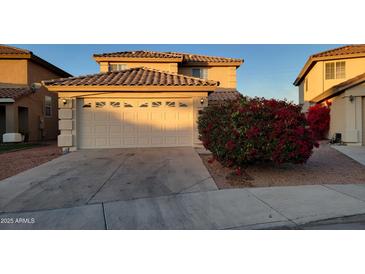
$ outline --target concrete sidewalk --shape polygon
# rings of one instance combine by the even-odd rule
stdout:
[[[361,164],[365,166],[365,146],[348,146],[332,145],[331,147],[335,149],[349,157]]]
[[[0,215],[1,220],[0,229],[272,229],[280,227],[295,227],[311,222],[328,219],[361,214],[365,214],[365,185],[319,185],[315,186],[299,186],[260,188],[235,189],[190,193],[184,193],[152,198],[145,198],[126,201],[109,202],[70,208],[14,213],[5,213]]]

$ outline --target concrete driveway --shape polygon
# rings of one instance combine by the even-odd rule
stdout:
[[[4,180],[0,182],[0,212],[8,212],[31,211],[45,209],[67,208],[89,204],[114,201],[123,201],[141,198],[149,198],[182,193],[217,190],[215,183],[199,157],[193,148],[151,148],[147,149],[118,149],[82,150],[65,155],[42,165]]]

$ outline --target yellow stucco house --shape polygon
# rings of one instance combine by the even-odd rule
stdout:
[[[58,143],[65,151],[83,148],[155,147],[195,146],[200,144],[196,122],[200,110],[210,103],[237,98],[238,93],[236,89],[236,71],[244,61],[240,59],[208,56],[186,53],[143,51],[128,51],[111,53],[95,54],[94,59],[100,66],[100,73],[91,75],[43,81],[44,86],[51,92],[57,92],[59,96],[59,130]]]
[[[303,105],[305,111],[310,105],[322,103],[328,100],[332,103],[330,112],[331,118],[329,136],[331,138],[337,133],[341,134],[342,141],[352,145],[365,145],[365,45],[350,45],[318,53],[310,56],[294,83],[299,89],[299,103]]]
[[[35,141],[56,139],[58,134],[58,129],[57,94],[49,92],[39,84],[42,80],[51,79],[58,77],[68,77],[72,75],[51,64],[27,50],[4,45],[0,45],[0,143],[5,133],[9,142],[21,140],[11,137],[23,135],[26,141]]]

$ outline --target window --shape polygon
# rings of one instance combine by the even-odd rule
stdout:
[[[148,103],[147,102],[142,104],[138,107],[142,107],[143,108],[148,107]]]
[[[197,78],[208,79],[208,72],[206,68],[192,68],[192,76]]]
[[[335,63],[326,63],[325,66],[325,79],[327,80],[331,79],[335,79]]]
[[[171,107],[175,107],[175,102],[171,101],[166,101],[166,106]]]
[[[345,61],[340,61],[342,62],[336,62],[336,79],[341,79],[345,78]]]
[[[87,103],[83,105],[83,108],[91,108],[91,103]]]
[[[45,113],[44,112],[45,116],[46,117],[52,117],[52,97],[48,96],[45,96],[45,111],[44,109]]]
[[[325,78],[326,80],[335,79],[341,79],[345,78],[345,61],[341,61],[337,62],[333,62],[327,63],[325,65]]]
[[[110,101],[110,105],[114,108],[119,108],[120,106],[120,102],[116,102],[112,101],[111,103]]]
[[[96,102],[96,106],[95,104],[96,108],[103,108],[106,104],[106,102]]]
[[[152,102],[152,107],[160,107],[162,104],[163,103],[158,101],[156,102]]]
[[[189,106],[185,103],[181,102],[179,102],[179,107],[184,108]]]
[[[127,69],[127,65],[125,64],[109,64],[109,70],[110,72],[115,71],[119,71]]]
[[[132,108],[133,106],[133,105],[126,102],[124,102],[124,107],[127,108]]]

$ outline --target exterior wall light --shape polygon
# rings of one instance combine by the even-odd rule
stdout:
[[[352,95],[349,96],[349,101],[352,102],[354,101],[354,96]]]
[[[202,106],[204,103],[204,98],[201,98],[200,102]]]
[[[65,99],[62,100],[63,105],[66,105],[67,104],[67,100]]]
[[[31,91],[34,93],[42,87],[43,86],[39,83],[32,83],[30,87]]]

